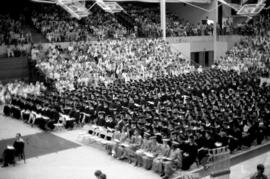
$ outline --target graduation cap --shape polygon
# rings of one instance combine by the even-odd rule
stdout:
[[[157,139],[157,136],[153,135],[155,136],[151,136],[150,139]]]
[[[222,145],[222,143],[220,142],[215,142],[215,146],[217,147],[221,147]]]
[[[167,138],[163,138],[162,141],[167,142],[169,142],[171,140]]]
[[[105,112],[103,111],[99,111],[98,114],[103,114],[104,116]]]
[[[152,101],[148,101],[147,103],[151,105],[152,105],[156,104]]]

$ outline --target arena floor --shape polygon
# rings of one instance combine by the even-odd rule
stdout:
[[[158,175],[151,171],[146,171],[145,169],[134,166],[125,162],[119,161],[106,154],[104,151],[92,146],[87,145],[80,143],[77,137],[84,129],[75,129],[71,131],[67,131],[65,130],[52,133],[45,133],[20,121],[2,116],[0,116],[0,149],[8,143],[12,143],[14,135],[18,132],[22,133],[26,142],[26,155],[27,159],[25,165],[23,161],[19,161],[16,166],[11,166],[7,168],[0,168],[0,179],[50,179],[88,179],[95,178],[93,174],[95,170],[99,169],[107,174],[107,178],[112,179],[161,179]],[[270,166],[270,149],[269,152],[255,157],[231,167],[231,179],[242,179],[247,178],[255,171],[257,163],[263,163],[267,166]]]

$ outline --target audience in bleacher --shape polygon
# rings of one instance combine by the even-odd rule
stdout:
[[[44,36],[51,42],[76,41],[87,41],[94,38],[102,39],[107,38],[116,38],[116,39],[124,37],[140,36],[153,38],[161,37],[160,16],[159,5],[147,6],[140,4],[129,4],[123,3],[122,5],[127,15],[131,17],[130,22],[134,26],[132,31],[128,31],[127,28],[122,25],[122,23],[115,19],[115,15],[106,12],[97,6],[91,9],[91,12],[89,16],[79,21],[71,18],[63,9],[53,6],[38,6],[34,8],[32,15],[32,21],[35,27],[41,31]],[[192,24],[186,20],[180,19],[168,11],[166,24],[168,37],[190,36],[213,35],[213,24],[209,23],[202,24],[202,21],[197,24]],[[225,23],[222,30],[221,29],[220,34],[232,34],[234,30],[231,23]],[[88,3],[87,7],[91,7],[92,3]]]
[[[69,90],[73,90],[80,86],[97,85],[100,83],[106,84],[111,83],[115,80],[122,80],[126,81],[135,80],[143,80],[149,78],[153,78],[164,75],[177,75],[181,73],[189,72],[193,69],[182,56],[180,53],[176,54],[172,53],[168,44],[162,40],[157,40],[137,39],[135,40],[130,40],[116,41],[108,40],[100,42],[76,43],[71,43],[65,50],[58,47],[51,46],[46,52],[46,57],[37,63],[37,67],[41,69],[46,75],[48,77],[55,80],[56,88],[61,91],[64,89]]]
[[[24,32],[23,30],[24,20],[25,22],[24,17],[22,14],[18,19],[14,19],[8,14],[6,15],[0,15],[0,45],[7,44],[11,45],[12,44],[22,44],[31,43],[32,39],[31,34],[28,32]]]
[[[153,4],[151,5],[153,6],[146,6],[146,8],[144,4],[134,4],[128,3],[130,4],[123,4],[124,8],[141,28],[144,36],[147,37],[161,37],[162,33],[161,34],[160,15],[159,5]],[[169,12],[165,15],[167,15],[166,20],[166,32],[168,37],[191,36],[210,35],[212,35],[213,31],[213,26],[210,24],[203,24],[199,23],[196,25],[189,22],[185,20],[181,19]]]
[[[69,14],[64,10],[60,7],[50,6],[40,6],[36,5],[34,9],[32,15],[32,21],[35,27],[40,30],[43,35],[45,35],[49,42],[54,42],[77,41],[88,41],[94,38],[94,37],[100,39],[111,37],[112,38],[120,38],[127,35],[126,29],[116,21],[116,19],[110,14],[105,12],[98,8],[94,8],[88,17],[84,18],[80,21],[76,19],[71,18]]]
[[[264,35],[264,36],[245,37],[229,51],[228,51],[226,56],[219,59],[218,58],[217,64],[219,68],[223,69],[227,69],[229,70],[233,68],[234,70],[239,71],[245,70],[246,71],[250,68],[258,69],[259,70],[265,72],[264,76],[268,77],[269,73],[270,65],[270,49],[269,42],[270,44],[270,39],[268,35]]]
[[[0,83],[0,104],[7,103],[11,102],[10,101],[11,96],[18,96],[27,97],[28,94],[35,95],[40,95],[41,93],[41,91],[43,91],[46,89],[44,85],[41,83],[37,82],[34,84],[28,84],[22,81],[13,81],[15,82],[11,82],[4,85],[5,84]]]

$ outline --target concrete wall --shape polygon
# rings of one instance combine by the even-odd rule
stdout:
[[[181,52],[186,59],[191,59],[191,48],[190,50],[191,43],[185,42],[183,43],[176,43],[170,44],[173,51],[176,52]]]
[[[180,3],[167,3],[166,6],[167,6],[167,10],[178,16],[181,19],[187,20],[192,23],[195,24],[199,22],[201,22],[201,20],[206,19],[206,17],[207,15],[209,19],[214,19],[215,17],[214,11],[213,11],[209,13],[197,8],[191,6],[186,4]],[[214,3],[212,2],[209,4],[193,4],[199,6],[205,9],[210,9],[214,8]]]
[[[213,37],[209,36],[204,36],[200,37],[196,37],[198,38],[192,37],[185,37],[172,39],[168,39],[169,42],[173,51],[177,52],[181,52],[185,58],[190,59],[191,59],[191,53],[194,52],[199,52],[212,51],[214,50],[213,41]],[[225,55],[225,53],[233,47],[235,43],[237,43],[241,38],[241,36],[219,36],[219,39],[217,43],[217,49],[216,53],[218,58]],[[213,61],[209,58],[209,62]]]

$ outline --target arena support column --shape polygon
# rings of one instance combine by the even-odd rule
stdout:
[[[213,41],[214,57],[214,64],[215,62],[216,61],[218,57],[217,55],[217,51],[218,47],[217,46],[218,34],[217,30],[218,22],[218,0],[214,0],[215,6],[215,16],[213,30]]]
[[[166,40],[166,0],[160,0],[160,15],[161,27],[163,40]]]

